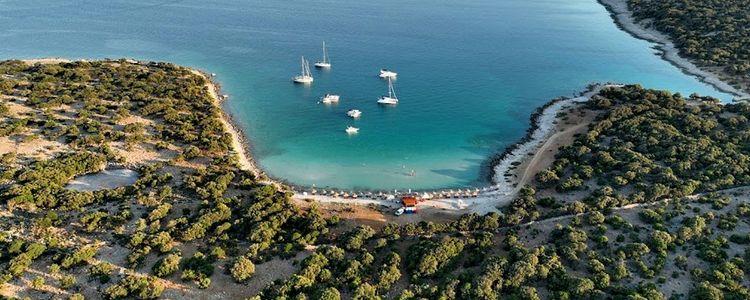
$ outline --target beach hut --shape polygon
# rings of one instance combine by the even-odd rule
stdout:
[[[404,208],[404,213],[416,213],[417,211],[416,207],[417,205],[417,198],[412,196],[406,196],[401,199],[402,204]]]

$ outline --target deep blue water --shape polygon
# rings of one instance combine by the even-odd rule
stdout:
[[[731,99],[657,57],[650,43],[633,38],[616,27],[604,8],[593,0],[481,0],[459,1],[432,0],[216,1],[199,0],[180,1],[50,1],[0,0],[0,59],[60,56],[71,58],[131,58],[169,61],[214,72],[231,98],[226,107],[249,136],[257,161],[273,176],[299,184],[348,188],[412,188],[461,187],[483,184],[479,179],[480,165],[491,155],[523,137],[532,110],[554,97],[570,95],[594,81],[632,83],[689,94],[693,92]],[[321,41],[326,40],[333,65],[331,72],[312,70],[316,80],[309,88],[292,84],[289,79],[299,72],[299,55],[304,55],[312,61],[321,58]],[[380,107],[374,101],[387,90],[387,83],[375,75],[383,66],[400,72],[395,87],[401,102],[397,107]],[[316,103],[326,91],[341,94],[341,104],[331,107]],[[344,114],[351,107],[364,111],[360,121],[351,121]],[[343,130],[351,123],[360,128],[360,134],[350,137]],[[417,176],[407,176],[413,168]]]

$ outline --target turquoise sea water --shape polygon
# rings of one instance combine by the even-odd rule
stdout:
[[[214,72],[231,98],[226,107],[249,136],[256,159],[269,174],[297,184],[371,189],[459,187],[481,185],[480,167],[490,155],[519,140],[529,125],[529,115],[540,105],[555,97],[571,95],[593,81],[634,83],[688,94],[693,92],[731,99],[659,58],[648,42],[638,40],[617,29],[605,9],[593,0],[473,0],[467,1],[419,0],[225,1],[132,1],[0,0],[0,59],[60,56],[71,58],[132,58],[169,61]],[[289,79],[299,72],[299,55],[304,55],[312,61],[321,58],[321,41],[326,40],[333,65],[332,71],[312,70],[316,80],[309,88],[292,84]],[[380,107],[374,101],[387,90],[387,83],[375,75],[384,66],[400,73],[395,85],[401,103],[395,107]],[[317,104],[318,98],[327,92],[340,93],[342,102],[334,107]],[[344,113],[352,107],[364,112],[360,121],[351,121]],[[350,137],[343,131],[349,125],[360,127],[360,134]],[[413,168],[417,176],[407,176]]]

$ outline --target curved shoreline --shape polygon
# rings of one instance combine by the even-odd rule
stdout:
[[[615,84],[607,83],[591,83],[575,97],[561,97],[555,98],[538,107],[530,117],[529,125],[524,136],[516,142],[506,147],[500,152],[489,157],[488,161],[479,175],[481,180],[484,173],[489,184],[481,187],[482,193],[512,197],[519,189],[517,178],[514,182],[504,182],[505,174],[513,171],[513,163],[519,163],[525,159],[529,160],[534,157],[527,154],[537,151],[554,131],[558,113],[570,104],[584,102],[604,88]],[[274,177],[264,172],[256,163],[253,157],[248,138],[242,129],[234,120],[232,116],[223,106],[225,98],[221,96],[221,86],[207,72],[194,68],[188,68],[206,79],[212,96],[221,112],[220,118],[227,131],[232,137],[235,150],[240,158],[240,166],[256,175],[262,182],[269,183],[293,192],[297,198],[311,197],[306,192],[314,189],[337,190],[343,193],[347,190],[352,191],[352,189],[343,189],[329,186],[323,187],[307,186],[291,183],[283,179]],[[415,189],[410,191],[417,193],[430,192],[430,193],[456,189],[435,187],[430,189]],[[388,195],[392,189],[356,189],[357,193],[373,192],[371,193],[384,192]],[[359,200],[370,201],[363,198]]]
[[[505,172],[500,172],[497,167],[506,161],[509,157],[517,155],[517,150],[528,144],[535,142],[534,137],[535,134],[543,134],[543,132],[552,130],[549,128],[540,128],[540,120],[545,114],[549,113],[548,109],[552,106],[561,102],[570,100],[573,98],[565,97],[558,97],[547,102],[536,108],[534,112],[530,116],[529,121],[529,125],[524,136],[516,142],[506,147],[503,150],[492,155],[487,159],[488,163],[486,163],[488,170],[485,179],[489,181],[493,186],[502,182],[499,173],[505,175]],[[580,97],[603,85],[598,83],[591,83],[583,91],[578,93],[577,97]],[[556,115],[560,108],[554,111]],[[513,159],[514,162],[519,160]]]
[[[210,95],[220,112],[219,118],[226,130],[230,135],[232,139],[232,143],[233,151],[236,152],[239,158],[239,164],[241,168],[252,173],[258,178],[265,177],[264,173],[257,165],[253,159],[249,141],[243,130],[236,124],[232,116],[224,107],[224,102],[229,97],[224,97],[221,93],[221,86],[218,82],[214,81],[212,76],[201,70],[194,68],[187,68],[194,73],[204,78]]]
[[[586,102],[604,88],[618,85],[611,83],[592,83],[583,91],[573,98],[565,97],[556,98],[537,108],[530,118],[530,125],[526,132],[526,135],[518,142],[508,147],[503,151],[491,159],[491,176],[492,184],[499,192],[509,195],[518,191],[521,187],[519,184],[521,180],[517,179],[513,182],[506,182],[505,178],[510,176],[511,173],[516,170],[516,164],[520,164],[525,160],[532,160],[534,155],[530,155],[530,153],[536,154],[540,148],[554,132],[558,118],[558,113],[570,105]]]
[[[724,81],[719,76],[721,75],[703,69],[688,59],[680,56],[679,51],[668,36],[654,29],[649,28],[640,22],[636,22],[627,4],[627,0],[597,0],[599,4],[605,7],[610,14],[617,27],[638,39],[647,41],[656,44],[653,48],[660,52],[660,57],[678,68],[684,73],[691,76],[697,77],[699,81],[707,84],[722,92],[734,95],[738,99],[746,99],[750,98],[750,93],[740,90]]]

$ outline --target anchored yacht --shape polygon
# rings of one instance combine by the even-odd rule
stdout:
[[[386,104],[393,105],[398,104],[399,101],[396,95],[392,82],[391,78],[389,76],[388,80],[388,84],[389,86],[388,95],[386,96],[382,96],[376,101],[381,104]]]
[[[349,126],[345,129],[346,133],[350,134],[354,134],[358,133],[359,130],[360,129],[355,127]]]
[[[321,102],[326,104],[337,103],[339,102],[340,96],[338,95],[330,94],[326,94],[322,97],[321,98]]]
[[[381,69],[380,72],[379,77],[382,78],[392,78],[390,79],[396,78],[398,74],[397,73],[387,69]]]
[[[323,42],[323,60],[317,62],[313,65],[317,68],[331,69],[331,64],[329,59],[328,56],[327,50],[325,44],[325,42]]]
[[[309,62],[302,56],[301,61],[301,74],[293,78],[293,81],[296,83],[308,84],[312,83],[314,79],[311,74],[309,66]]]
[[[348,117],[355,118],[355,119],[360,117],[362,113],[360,110],[354,109],[352,109],[347,112]]]

